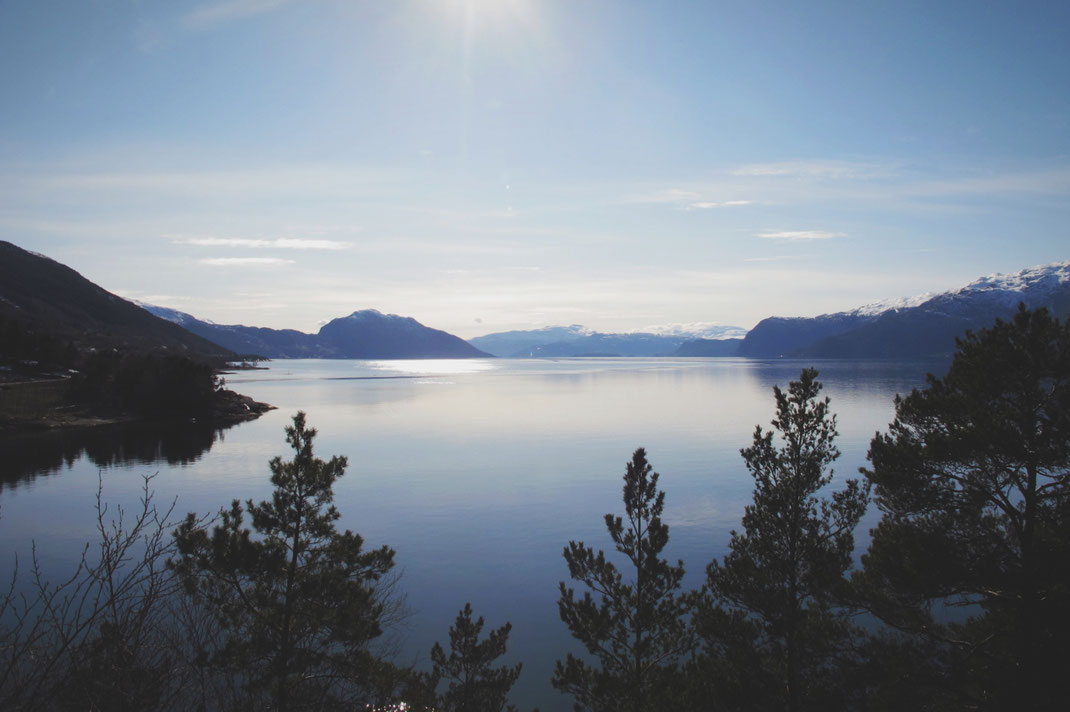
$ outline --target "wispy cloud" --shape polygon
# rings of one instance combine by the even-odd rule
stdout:
[[[200,264],[215,266],[278,266],[294,264],[294,260],[270,257],[230,257],[228,258],[206,258],[199,260]]]
[[[770,256],[746,258],[742,261],[747,262],[771,262],[782,261],[799,260],[799,255],[778,255],[776,256]]]
[[[698,179],[676,178],[670,188],[660,188],[650,182],[608,185],[605,190],[613,192],[617,204],[664,205],[680,210],[727,210],[730,206],[750,204],[757,208],[785,209],[795,206],[826,206],[830,209],[881,210],[928,215],[934,212],[960,212],[967,208],[966,201],[993,197],[1001,200],[1048,199],[1070,196],[1070,163],[1061,158],[1047,166],[1023,166],[1013,169],[1002,166],[966,165],[930,165],[892,160],[849,161],[828,159],[822,160],[771,162],[733,166],[710,172]]]
[[[184,237],[172,239],[174,243],[188,245],[210,247],[242,247],[260,249],[265,248],[307,250],[345,250],[354,246],[350,242],[320,239],[303,239],[289,238],[267,239],[239,238],[209,237]]]
[[[183,18],[183,24],[187,27],[193,29],[204,29],[228,22],[258,15],[276,9],[292,0],[223,0],[225,1],[204,4],[195,8]]]
[[[895,173],[890,167],[872,163],[855,162],[835,160],[812,160],[810,161],[791,161],[743,165],[734,170],[733,174],[739,176],[787,176],[829,179],[867,179],[890,176]]]
[[[1026,172],[1013,172],[984,176],[970,176],[938,181],[922,181],[907,187],[904,191],[912,195],[923,196],[981,195],[1027,194],[1044,195],[1070,195],[1070,168],[1055,169]]]
[[[701,210],[722,207],[730,207],[750,205],[755,201],[749,200],[731,200],[722,202],[700,201],[689,203],[684,206],[686,210]]]
[[[778,231],[758,233],[754,236],[761,238],[788,241],[800,241],[821,240],[846,237],[847,233],[816,230],[800,230],[798,231]]]
[[[622,202],[633,203],[676,203],[694,201],[700,199],[700,194],[693,191],[672,188],[653,191],[651,192],[626,196],[622,200]]]
[[[672,205],[685,210],[703,210],[722,207],[729,207],[751,205],[754,201],[748,200],[739,200],[715,201],[705,198],[701,192],[672,188],[653,191],[646,193],[629,195],[622,198],[620,202],[635,204],[663,204]]]
[[[129,194],[176,195],[214,199],[224,196],[271,198],[276,195],[289,197],[311,195],[319,197],[379,194],[397,177],[388,172],[365,170],[335,166],[308,164],[247,167],[235,170],[219,169],[195,170],[123,170],[96,172],[60,171],[49,173],[17,174],[0,174],[0,187],[20,187],[35,190],[113,193],[121,191]]]

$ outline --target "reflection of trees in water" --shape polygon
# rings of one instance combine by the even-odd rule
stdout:
[[[0,438],[0,488],[13,487],[42,475],[54,474],[65,467],[70,467],[85,455],[96,467],[105,468],[130,464],[150,464],[165,462],[171,465],[185,465],[196,461],[211,448],[229,426],[193,422],[149,423],[79,429],[21,433]]]

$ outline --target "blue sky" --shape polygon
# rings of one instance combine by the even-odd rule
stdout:
[[[808,316],[964,284],[981,275],[1070,259],[1070,4],[1061,2],[673,2],[614,0],[0,0],[0,238],[62,261],[111,291],[218,321],[314,331],[324,321],[365,307],[406,315],[462,336],[572,322],[613,332],[674,323],[710,322],[748,327],[771,314]]]

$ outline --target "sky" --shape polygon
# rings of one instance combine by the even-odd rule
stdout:
[[[982,276],[1070,258],[1070,3],[956,1],[410,0],[0,0],[0,238],[61,261],[111,292],[218,322],[314,331],[326,321],[365,308],[400,314],[466,338],[499,331],[578,323],[602,331],[630,331],[671,324],[715,323],[749,328],[766,316],[815,316],[882,300],[955,288]]]

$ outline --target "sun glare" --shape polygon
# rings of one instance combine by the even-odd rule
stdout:
[[[453,11],[462,13],[467,21],[481,25],[498,26],[507,23],[522,21],[529,21],[533,14],[533,3],[529,0],[446,0],[446,4],[452,7]]]
[[[377,370],[406,375],[458,375],[475,373],[492,370],[498,367],[493,361],[486,359],[428,359],[406,360],[397,359],[368,362],[368,367]]]
[[[438,5],[438,13],[444,22],[460,24],[467,42],[472,42],[475,38],[500,39],[518,34],[536,34],[539,26],[534,2],[530,0],[443,0]]]

